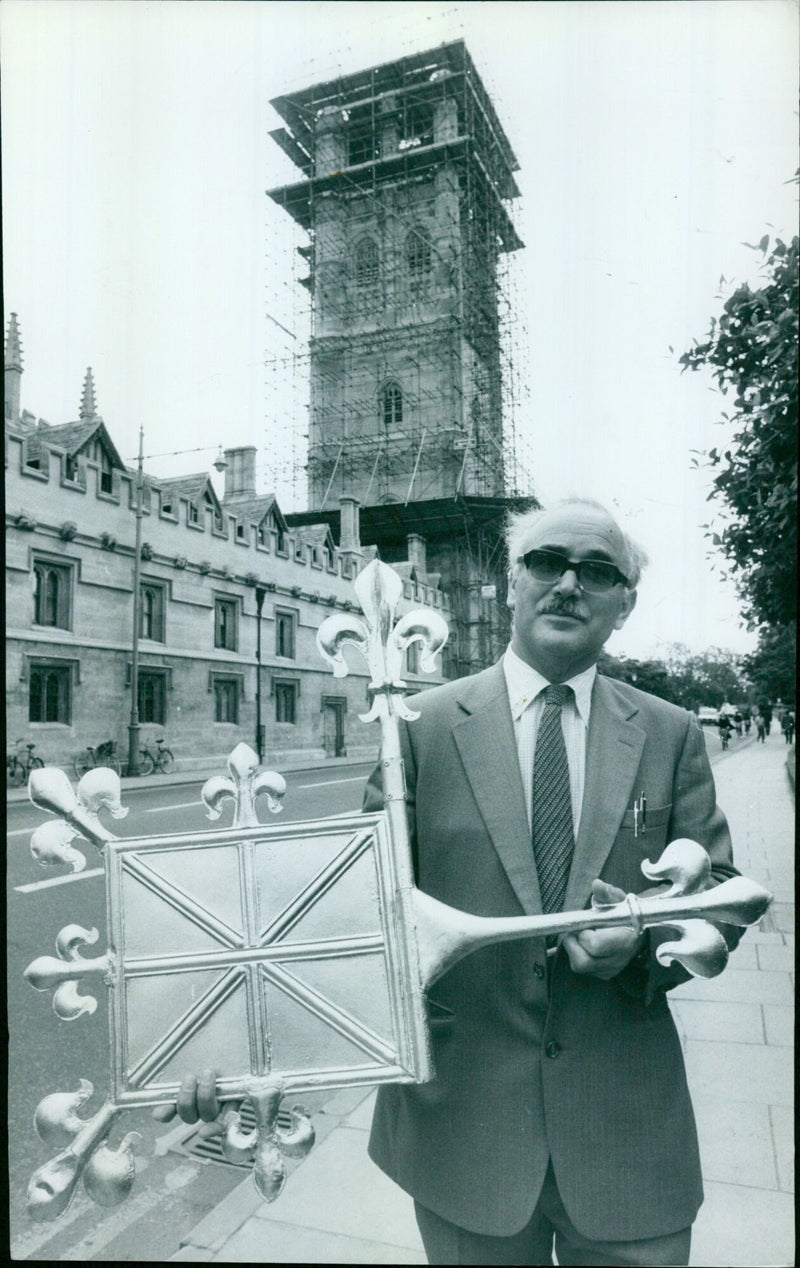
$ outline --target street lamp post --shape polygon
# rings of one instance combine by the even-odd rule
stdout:
[[[140,427],[136,487],[134,567],[133,574],[133,589],[134,593],[131,678],[131,702],[127,775],[137,777],[140,773],[140,761],[139,734],[140,728],[138,708],[138,650],[141,610],[140,580],[143,488],[143,429]]]
[[[263,605],[267,590],[261,586],[256,586],[255,593],[257,616],[257,644],[256,648],[257,666],[256,699],[256,748],[260,764],[263,760],[264,740],[262,721],[262,692],[261,639],[261,619]]]

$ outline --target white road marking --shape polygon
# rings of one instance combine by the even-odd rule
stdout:
[[[173,805],[168,805],[146,808],[137,813],[161,813],[174,810],[180,810],[188,808],[200,808],[204,805],[199,799],[188,803],[177,803]]]
[[[36,827],[32,826],[31,827],[10,831],[6,833],[7,838],[9,838],[27,834],[32,834]]]
[[[26,884],[15,887],[16,892],[28,893],[51,887],[104,875],[104,868],[94,868],[77,873],[73,873]]]
[[[323,787],[354,782],[366,782],[367,776],[362,774],[361,776],[329,780],[316,783],[309,783],[296,785],[298,789],[303,789]]]

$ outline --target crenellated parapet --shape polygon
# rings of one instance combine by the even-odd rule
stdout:
[[[352,579],[371,555],[368,548],[355,550],[309,539],[307,529],[272,529],[241,510],[205,505],[166,483],[145,476],[142,499],[142,558],[149,566],[233,582],[249,587],[264,585],[267,590],[332,606],[351,607]],[[104,471],[100,463],[87,458],[72,464],[65,450],[32,433],[10,426],[6,428],[6,524],[11,529],[79,547],[94,547],[121,557],[133,558],[135,537],[136,473],[132,470]],[[410,577],[404,584],[404,598],[447,612],[449,598],[436,586]],[[9,565],[14,568],[16,553],[10,543]]]

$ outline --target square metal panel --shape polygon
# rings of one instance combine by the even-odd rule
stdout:
[[[106,847],[113,981],[111,1017],[113,1098],[119,1107],[173,1101],[182,1078],[210,1067],[216,1069],[221,1096],[244,1096],[246,1080],[253,1076],[280,1076],[287,1092],[386,1082],[427,1081],[432,1075],[422,990],[409,989],[409,965],[417,965],[413,926],[402,914],[387,820],[384,814],[112,841]]]

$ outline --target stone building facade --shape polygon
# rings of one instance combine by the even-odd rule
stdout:
[[[207,472],[165,481],[144,475],[142,493],[138,702],[142,745],[163,734],[182,770],[222,767],[229,752],[241,739],[256,747],[259,628],[264,762],[277,767],[307,757],[375,755],[378,727],[358,721],[367,706],[367,669],[353,655],[349,677],[335,680],[316,648],[315,633],[327,614],[357,607],[353,579],[375,550],[360,543],[358,505],[351,499],[343,502],[342,541],[336,545],[327,524],[291,528],[273,496],[255,494],[254,448],[227,449],[226,489],[219,499]],[[124,763],[130,718],[137,490],[136,472],[124,465],[95,406],[93,381],[88,371],[78,422],[52,426],[19,409],[21,365],[16,318],[12,316],[6,347],[6,651],[8,740],[31,739],[47,763],[69,767],[80,750],[113,739]],[[437,582],[410,559],[394,564],[404,580],[403,610],[428,605],[448,617],[448,603]],[[413,649],[406,679],[412,691],[442,680],[440,675],[419,675]]]

